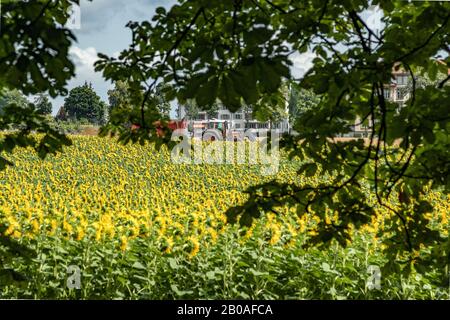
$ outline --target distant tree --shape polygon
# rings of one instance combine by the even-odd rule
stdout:
[[[127,83],[124,81],[119,80],[114,83],[114,88],[110,90],[109,89],[107,93],[108,95],[108,100],[109,102],[108,109],[111,114],[111,111],[119,106],[124,106],[131,103],[130,102],[129,95],[128,91],[129,87]]]
[[[171,108],[170,102],[166,100],[164,93],[164,91],[168,89],[168,85],[161,83],[159,84],[158,84],[155,90],[155,94],[156,102],[158,109],[163,116],[169,117]]]
[[[85,119],[92,123],[101,124],[105,122],[106,113],[107,106],[94,91],[91,84],[87,84],[87,82],[83,85],[75,88],[71,90],[68,96],[65,100],[64,108],[66,112],[69,119],[80,120],[84,118]]]
[[[191,120],[197,118],[198,115],[200,111],[206,111],[206,113],[209,119],[210,118],[217,117],[218,110],[222,107],[220,101],[217,101],[212,104],[205,110],[201,110],[195,100],[188,99],[183,105],[184,108],[186,113],[186,117]]]
[[[130,97],[129,86],[126,81],[119,80],[114,83],[114,88],[107,91],[109,103],[109,113],[114,109],[120,106],[126,107],[132,104]],[[164,92],[167,88],[167,85],[161,83],[156,86],[155,91],[155,95],[156,103],[161,114],[167,116],[170,114],[171,106],[169,102],[165,99]]]
[[[68,120],[67,118],[67,114],[64,108],[64,106],[61,106],[58,111],[55,117],[55,119],[62,121],[64,121]]]
[[[438,87],[443,80],[448,76],[446,73],[442,72],[435,71],[435,74],[431,74],[427,72],[426,73],[423,69],[419,69],[416,73],[414,77],[414,81],[413,82],[410,76],[406,86],[398,88],[401,92],[401,96],[411,95],[415,89],[424,89],[428,87]]]
[[[293,84],[290,87],[288,108],[289,110],[289,115],[291,124],[293,124],[297,118],[298,118],[307,111],[312,109],[317,106],[320,100],[319,96],[312,91],[312,90],[301,88]]]
[[[186,117],[189,119],[195,119],[198,115],[200,111],[200,109],[197,104],[195,100],[188,99],[184,104],[185,111],[186,113]]]
[[[209,118],[217,117],[219,108],[220,109],[225,107],[219,102],[221,101],[216,100],[216,102],[211,105],[206,111]]]
[[[47,95],[42,93],[41,93],[35,98],[34,103],[36,108],[41,114],[48,115],[52,113],[52,105]]]
[[[288,110],[287,110],[289,94],[289,83],[285,80],[280,86],[279,92],[275,94],[271,94],[263,95],[253,104],[245,107],[252,109],[252,118],[263,122],[268,121],[271,123],[275,123],[279,122],[288,117]],[[241,105],[246,105],[245,101],[241,100]]]
[[[108,122],[109,118],[109,107],[107,103],[103,101],[99,101],[101,102],[101,107],[99,116],[99,120],[98,123],[102,125],[106,124]]]
[[[245,126],[245,128],[248,128],[248,124],[251,119],[253,118],[253,112],[252,114],[253,107],[250,105],[246,105],[248,104],[244,103],[241,109],[244,114]]]

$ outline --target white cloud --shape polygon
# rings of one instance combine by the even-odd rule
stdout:
[[[76,46],[72,46],[69,51],[70,57],[75,65],[75,69],[76,77],[70,81],[69,86],[71,89],[75,86],[82,85],[86,81],[91,82],[94,88],[103,99],[106,99],[106,92],[110,86],[110,82],[103,79],[101,72],[95,72],[94,68],[94,64],[98,59],[97,54],[97,50],[92,47],[88,47],[84,49]]]
[[[76,76],[69,81],[67,88],[69,91],[75,87],[82,85],[86,82],[91,83],[97,94],[106,102],[107,100],[107,91],[111,86],[111,82],[104,80],[101,73],[94,70],[94,64],[97,59],[97,51],[94,47],[81,48],[77,46],[72,46],[69,51],[70,58],[73,62],[75,66],[75,72]],[[53,114],[55,114],[64,103],[64,97],[60,96],[55,99],[52,99],[53,107]]]
[[[81,29],[76,32],[82,34],[99,32],[108,27],[108,23],[118,14],[123,13],[123,9],[125,5],[123,0],[99,0],[91,1],[83,0],[80,2],[81,24]]]
[[[300,54],[296,51],[290,58],[293,63],[293,65],[291,68],[291,72],[293,77],[296,78],[301,78],[309,69],[313,67],[313,62],[312,64],[313,59],[317,56],[313,53],[314,52],[308,51],[307,52]]]
[[[97,52],[95,48],[91,47],[85,48],[87,49],[82,49],[76,46],[72,46],[69,50],[69,53],[74,62],[76,66],[83,67],[88,67],[93,66],[94,62],[98,59],[97,56]]]
[[[169,8],[177,2],[174,0],[136,0],[132,1],[126,0],[95,0],[93,1],[81,0],[80,4],[81,18],[81,29],[76,32],[79,34],[88,34],[101,32],[111,28],[111,24],[119,22],[124,24],[119,26],[123,28],[128,20],[136,21],[145,19],[150,21],[155,12],[156,7],[161,6]]]
[[[94,68],[94,64],[98,59],[97,55],[97,51],[94,47],[89,47],[84,49],[76,46],[72,46],[69,51],[70,57],[74,63],[76,70],[75,69],[76,77],[69,83],[78,85],[82,84],[86,81],[92,83],[94,87],[104,88],[109,83],[104,80],[100,72],[95,72]]]

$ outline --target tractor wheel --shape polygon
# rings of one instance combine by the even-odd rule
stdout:
[[[203,135],[203,141],[219,141],[223,140],[221,131],[216,129],[209,129],[205,131]]]

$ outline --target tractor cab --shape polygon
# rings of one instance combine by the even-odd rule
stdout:
[[[205,124],[204,130],[204,134],[206,134],[207,138],[207,140],[215,140],[219,139],[221,140],[225,138],[227,133],[228,128],[229,130],[229,125],[227,121],[226,120],[210,119],[212,120],[208,120]],[[220,137],[216,135],[220,133]],[[215,131],[217,132],[213,132],[213,130]]]
[[[228,129],[228,125],[227,121],[223,120],[211,119],[207,124],[206,129],[215,129],[224,132]]]

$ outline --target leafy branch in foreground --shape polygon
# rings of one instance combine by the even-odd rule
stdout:
[[[69,17],[69,6],[74,5],[79,5],[79,0],[61,0],[55,1],[3,1],[1,5],[2,13],[0,29],[0,88],[2,96],[6,89],[16,89],[26,95],[47,92],[53,97],[66,92],[67,81],[74,75],[74,65],[69,59],[69,47],[75,38],[71,31],[63,27]],[[4,155],[10,153],[17,147],[32,147],[38,154],[43,159],[47,154],[61,151],[64,146],[70,145],[71,141],[52,126],[44,115],[31,104],[23,103],[19,100],[2,104],[0,112],[0,130],[6,130],[0,138],[0,171],[13,164]],[[2,258],[17,254],[25,257],[23,248],[14,241],[1,233],[0,240],[0,248],[2,255],[0,262],[0,281],[7,279],[15,279],[19,276],[13,271],[5,268],[7,262]],[[38,132],[39,136],[31,135]],[[0,226],[1,232],[4,226]]]
[[[9,1],[2,4],[2,12],[0,42],[0,88],[3,94],[8,90],[17,90],[25,95],[42,93],[48,91],[52,97],[66,93],[67,82],[74,74],[74,64],[69,60],[68,53],[71,43],[76,40],[71,31],[64,27],[69,15],[69,6],[79,4],[78,0],[53,1]],[[2,152],[11,152],[17,146],[25,147],[30,146],[34,148],[42,159],[46,154],[60,151],[63,146],[71,144],[68,138],[61,134],[50,125],[47,118],[35,109],[34,105],[22,102],[23,99],[10,100],[0,109],[0,130],[14,130],[3,136],[0,144]],[[29,134],[34,132],[42,133],[43,137],[39,141]],[[1,167],[9,162],[2,156]]]

